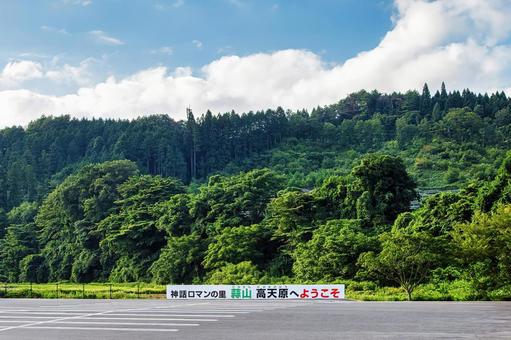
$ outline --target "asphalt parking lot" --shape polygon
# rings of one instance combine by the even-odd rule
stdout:
[[[192,300],[178,301],[154,300],[54,300],[6,299],[0,301],[0,339],[184,339],[393,339],[470,338],[487,339],[511,339],[511,303],[505,302],[411,302],[293,301],[203,301]]]

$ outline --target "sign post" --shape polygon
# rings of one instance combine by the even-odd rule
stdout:
[[[341,284],[335,284],[331,285],[167,285],[167,299],[171,300],[188,299],[237,300],[284,300],[288,299],[339,300],[345,299],[345,285]]]

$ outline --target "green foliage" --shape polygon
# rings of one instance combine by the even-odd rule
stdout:
[[[510,294],[508,218],[511,193],[511,145],[511,103],[504,93],[477,95],[468,90],[447,92],[445,85],[433,97],[426,83],[421,94],[416,91],[389,94],[359,91],[334,104],[309,111],[269,110],[239,114],[232,112],[216,115],[209,112],[197,117],[189,110],[186,121],[176,122],[163,114],[126,121],[72,119],[68,117],[42,117],[25,128],[15,127],[0,131],[0,281],[155,281],[162,283],[267,283],[348,281],[350,294],[360,299],[404,299],[413,297],[421,299],[506,299]],[[396,287],[378,287],[391,284],[405,287],[406,293]],[[25,297],[26,287],[14,293]]]
[[[230,177],[212,176],[209,180],[207,186],[203,186],[192,202],[190,212],[195,219],[197,224],[205,227],[214,224],[216,232],[220,232],[222,228],[229,227],[236,227],[242,225],[248,226],[259,223],[264,217],[265,208],[268,203],[283,186],[283,178],[268,169],[260,169],[251,171],[235,176]]]
[[[129,282],[134,282],[139,279],[146,280],[148,279],[148,274],[146,270],[150,263],[149,261],[142,259],[138,259],[134,257],[125,255],[117,258],[113,267],[109,273],[109,281],[118,283]]]
[[[469,268],[467,273],[474,285],[482,292],[487,292],[511,284],[511,259],[509,255],[511,252],[511,205],[503,205],[497,207],[493,213],[476,213],[471,222],[456,225],[452,232],[453,239],[459,250],[458,254],[463,264]]]
[[[486,212],[490,211],[495,206],[499,203],[503,204],[507,203],[511,203],[511,152],[509,152],[501,165],[496,178],[491,182],[486,184],[483,188],[479,200],[479,204],[481,209]]]
[[[156,223],[156,227],[171,236],[181,236],[190,233],[192,230],[193,219],[190,213],[190,208],[189,208],[192,196],[187,194],[175,194],[168,200],[159,205],[158,213],[159,217]]]
[[[450,167],[446,173],[445,175],[445,179],[448,184],[450,184],[454,183],[458,181],[460,177],[460,173],[459,169],[452,167]]]
[[[34,222],[35,216],[37,215],[38,205],[36,202],[22,202],[19,206],[15,207],[8,212],[7,216],[7,220],[9,224],[25,224]]]
[[[373,250],[377,247],[375,239],[365,234],[360,227],[360,221],[354,220],[330,220],[324,225],[315,230],[312,238],[309,242],[300,244],[296,250],[293,271],[296,275],[296,279],[308,281],[324,281],[328,282],[338,279],[350,279],[354,277],[358,269],[356,262],[361,253]]]
[[[254,225],[250,226],[243,226],[235,228],[226,227],[220,233],[214,237],[209,245],[205,255],[203,264],[206,269],[213,269],[221,267],[229,263],[234,264],[245,261],[250,261],[253,263],[261,263],[264,255],[263,251],[265,244],[270,242],[270,237],[269,232],[259,225]]]
[[[387,94],[363,91],[352,94],[335,104],[316,108],[309,112],[303,110],[286,112],[281,109],[242,113],[231,112],[215,115],[208,111],[196,118],[190,110],[185,122],[177,122],[164,115],[144,117],[130,121],[72,119],[68,116],[56,117],[43,117],[29,124],[27,128],[13,127],[0,130],[0,186],[5,189],[0,192],[0,207],[7,211],[25,201],[39,201],[67,176],[86,164],[118,159],[130,159],[146,174],[177,177],[187,183],[193,180],[204,180],[221,170],[231,173],[267,166],[288,174],[294,186],[308,182],[324,169],[339,167],[346,160],[339,155],[346,151],[364,153],[384,150],[388,142],[396,142],[407,158],[414,159],[419,151],[417,147],[433,142],[443,144],[453,143],[458,146],[475,143],[488,150],[492,148],[505,149],[511,147],[511,127],[509,100],[503,92],[479,95],[468,90],[447,92],[444,85],[440,94],[432,96],[426,83],[421,94],[416,91]],[[307,148],[312,146],[312,152],[281,150],[282,146],[293,140]],[[264,159],[272,153],[271,165]],[[478,152],[480,157],[487,157],[484,153]]]
[[[0,208],[0,239],[2,239],[5,235],[7,229],[8,223],[8,219],[6,214],[4,210]]]
[[[207,280],[208,284],[236,284],[240,285],[247,284],[258,284],[261,274],[256,267],[256,266],[249,261],[244,261],[236,264],[227,264],[224,266],[211,272]]]
[[[24,225],[13,224],[8,227],[5,237],[0,240],[0,281],[16,282],[19,280],[20,272],[20,261],[28,255],[38,252],[39,245],[37,239],[37,227],[32,223]]]
[[[455,110],[450,110],[443,119],[441,125],[445,130],[448,137],[458,142],[462,143],[468,140],[479,141],[481,137],[480,130],[483,125],[482,119],[474,112],[469,111],[465,109],[457,109]]]
[[[88,249],[84,249],[79,253],[77,254],[73,261],[71,268],[71,274],[70,279],[75,282],[89,282],[93,281],[96,277],[101,277],[102,272],[102,268],[100,262],[100,252]]]
[[[352,170],[352,175],[355,179],[354,187],[354,191],[361,193],[357,200],[357,210],[358,218],[371,220],[375,225],[392,223],[398,214],[409,209],[411,201],[417,197],[415,189],[417,185],[408,174],[404,165],[400,159],[388,155],[378,154],[369,154],[361,160],[359,164]]]
[[[434,195],[427,198],[421,208],[415,212],[416,220],[414,223],[414,229],[427,231],[434,236],[447,235],[451,230],[455,224],[470,221],[473,214],[473,209],[474,192],[468,189],[459,193],[449,192],[445,192]]]
[[[315,219],[316,207],[316,203],[312,194],[307,192],[303,192],[295,190],[280,191],[277,197],[270,202],[268,209],[267,218],[265,222],[273,231],[274,236],[284,242],[294,246],[298,243],[310,239],[312,231],[315,227],[313,224]]]
[[[319,209],[317,212],[322,219],[341,218],[351,218],[355,216],[354,211],[356,211],[356,205],[353,201],[351,192],[353,188],[351,184],[351,179],[347,177],[335,176],[330,176],[324,180],[320,187],[316,188],[313,192],[314,197],[317,203]]]
[[[114,211],[114,203],[119,197],[118,186],[132,176],[138,173],[136,166],[130,161],[113,161],[95,165],[88,165],[79,170],[76,174],[70,176],[52,192],[48,196],[43,202],[36,218],[36,223],[40,230],[40,240],[43,245],[42,253],[47,259],[50,280],[67,280],[71,278],[74,266],[75,279],[89,280],[98,278],[98,262],[95,258],[98,250],[101,237],[98,227],[100,221]],[[99,278],[105,278],[101,274]]]
[[[105,235],[100,245],[105,254],[114,255],[109,257],[103,257],[103,261],[107,263],[114,263],[110,279],[115,282],[125,282],[145,280],[151,280],[147,270],[158,257],[160,249],[165,245],[164,233],[155,226],[159,215],[155,206],[164,202],[174,195],[184,193],[184,188],[180,181],[170,178],[163,178],[159,176],[145,176],[133,176],[117,187],[120,197],[115,203],[117,208],[115,212],[99,223],[100,232]]]
[[[162,250],[158,259],[151,266],[150,271],[155,281],[161,283],[190,283],[195,279],[201,279],[203,274],[202,261],[204,250],[204,243],[198,234],[192,233],[193,234],[179,237],[170,237],[166,246]]]
[[[35,298],[54,299],[58,298],[91,299],[149,299],[164,298],[166,286],[149,283],[125,283],[121,284],[101,283],[93,283],[81,284],[62,282],[56,283],[19,283],[3,285],[0,291],[0,297],[13,298]]]
[[[359,260],[359,264],[369,272],[374,274],[378,277],[395,282],[406,291],[409,300],[411,300],[414,289],[428,278],[432,270],[441,264],[443,252],[442,243],[439,244],[428,232],[419,232],[408,229],[402,229],[394,228],[390,231],[380,235],[382,249],[380,253],[369,252],[362,254]]]
[[[19,281],[24,282],[29,282],[40,283],[47,282],[48,278],[48,274],[44,256],[37,254],[30,254],[21,260],[19,265],[20,269]]]
[[[401,117],[396,120],[396,139],[400,148],[404,148],[408,147],[411,142],[418,136],[418,127],[414,124],[410,124],[407,117]]]

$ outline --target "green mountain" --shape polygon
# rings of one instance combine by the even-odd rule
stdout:
[[[503,92],[490,95],[473,94],[470,90],[447,92],[444,87],[431,97],[427,84],[422,92],[384,94],[362,91],[329,106],[316,108],[310,112],[275,110],[214,115],[209,111],[196,119],[190,110],[186,121],[176,122],[164,115],[144,117],[131,121],[71,119],[67,116],[41,118],[24,127],[10,127],[0,131],[0,281],[108,281],[125,282],[129,281],[237,283],[279,282],[331,282],[337,280],[401,286],[411,295],[418,284],[464,288],[466,298],[504,298],[511,295],[511,268],[508,255],[511,249],[511,156],[506,152],[511,149],[511,102]]]

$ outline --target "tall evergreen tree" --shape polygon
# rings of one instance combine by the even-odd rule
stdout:
[[[440,109],[445,112],[446,111],[449,109],[447,105],[448,103],[448,95],[446,89],[445,83],[443,81],[441,85],[440,100]]]
[[[431,110],[432,101],[431,100],[431,96],[427,83],[425,83],[423,87],[422,93],[421,96],[420,108],[421,116],[425,117],[430,114]]]
[[[439,121],[442,117],[442,113],[441,104],[437,102],[434,106],[432,112],[432,117],[433,121]]]
[[[189,155],[188,154],[189,164],[189,175],[191,180],[197,179],[197,158],[199,143],[199,132],[196,120],[191,109],[187,109],[186,135],[186,139],[185,143],[187,147]]]

